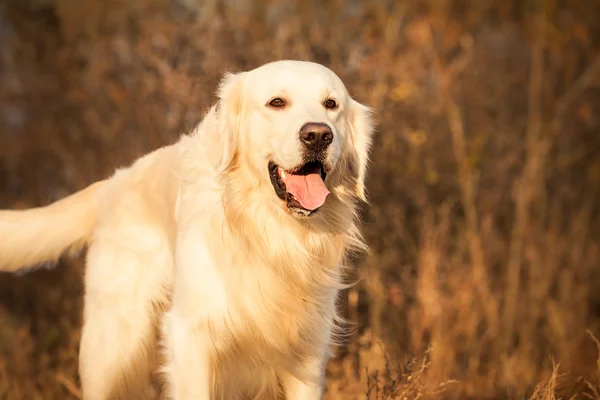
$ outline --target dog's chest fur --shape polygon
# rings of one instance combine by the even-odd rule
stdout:
[[[249,358],[259,361],[289,360],[295,354],[305,354],[310,348],[321,344],[316,342],[326,339],[317,333],[334,322],[335,312],[333,303],[337,289],[338,280],[337,265],[326,266],[321,263],[323,257],[307,254],[303,263],[298,263],[298,257],[276,263],[269,263],[269,259],[247,251],[218,258],[225,263],[225,268],[220,268],[225,287],[228,288],[227,297],[228,311],[226,316],[216,323],[213,338],[223,356],[230,352],[246,354]]]
[[[328,270],[328,278],[322,278],[326,267],[315,259],[303,265],[293,264],[271,265],[263,258],[245,249],[236,254],[236,250],[219,258],[225,265],[220,269],[227,291],[227,314],[212,320],[211,340],[214,346],[214,364],[220,378],[216,383],[227,394],[228,377],[235,377],[238,384],[243,382],[242,387],[256,391],[276,387],[276,376],[284,370],[295,375],[304,373],[296,369],[304,357],[311,355],[317,349],[323,349],[329,344],[331,331],[336,317],[334,304],[337,288],[333,285],[323,285],[324,282],[332,283],[337,282],[337,272]],[[224,398],[234,398],[232,393]]]

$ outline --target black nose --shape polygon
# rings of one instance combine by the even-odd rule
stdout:
[[[300,130],[300,139],[308,149],[315,151],[319,151],[327,148],[333,142],[333,133],[331,129],[327,124],[321,123],[306,123]]]

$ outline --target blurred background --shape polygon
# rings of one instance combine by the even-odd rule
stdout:
[[[328,365],[327,399],[528,399],[585,398],[600,399],[600,376],[596,338],[600,335],[600,0],[471,0],[321,1],[231,0],[0,0],[0,208],[22,208],[48,204],[111,174],[116,169],[190,131],[213,101],[217,82],[224,71],[246,70],[277,59],[288,58],[317,61],[333,69],[346,83],[354,98],[374,108],[377,132],[368,181],[369,206],[363,209],[363,229],[372,252],[353,261],[359,284],[345,293],[341,306],[356,328],[348,343]],[[81,323],[83,262],[82,257],[22,276],[0,274],[0,399],[81,399],[77,371],[77,355]]]

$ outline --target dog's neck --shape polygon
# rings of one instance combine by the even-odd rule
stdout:
[[[256,177],[246,176],[249,168],[238,168],[234,165],[222,177],[224,222],[239,246],[244,246],[243,254],[252,254],[266,266],[270,268],[284,268],[287,275],[291,269],[308,279],[316,274],[337,275],[340,267],[344,262],[347,250],[363,245],[355,223],[355,204],[342,201],[334,190],[321,210],[314,217],[298,218],[291,215],[279,204],[265,201],[264,195],[273,188],[256,188]],[[244,182],[253,183],[253,186],[243,186]]]

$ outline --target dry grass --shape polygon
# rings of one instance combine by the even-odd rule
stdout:
[[[0,0],[0,208],[46,204],[111,173],[114,168],[189,131],[212,101],[217,79],[225,69],[247,69],[278,58],[310,59],[330,66],[345,80],[354,96],[375,108],[378,132],[368,186],[372,206],[364,210],[364,230],[373,252],[355,261],[360,284],[348,292],[343,306],[357,329],[348,345],[329,366],[327,399],[416,399],[420,398],[527,399],[600,398],[600,373],[596,338],[600,331],[600,48],[600,2],[589,0],[415,0],[364,2],[356,0],[326,2],[258,0],[229,2],[189,0],[100,1],[96,0]],[[81,316],[81,260],[65,261],[59,268],[19,277],[0,275],[0,399],[67,399],[80,397],[76,365]]]

